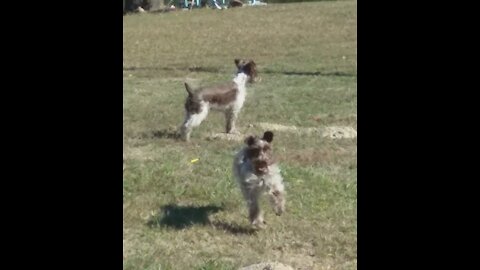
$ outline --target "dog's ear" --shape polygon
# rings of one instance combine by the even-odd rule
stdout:
[[[269,131],[266,131],[264,134],[262,139],[270,143],[271,142],[273,141],[273,132]]]
[[[249,146],[253,145],[255,143],[256,139],[256,137],[254,136],[248,136],[245,140],[244,142]]]
[[[254,61],[252,60],[243,66],[243,68],[244,72],[250,76],[251,76],[251,81],[249,82],[254,82],[254,80],[257,74],[256,67],[256,65]]]
[[[235,65],[238,67],[241,60],[237,58],[238,59],[234,59]]]
[[[256,67],[256,63],[252,60],[251,60],[245,63],[247,64],[244,65],[245,69],[247,67],[250,69],[255,69]]]

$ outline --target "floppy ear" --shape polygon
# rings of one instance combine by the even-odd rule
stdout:
[[[244,142],[249,146],[250,146],[255,143],[256,138],[253,136],[248,136],[245,140]]]
[[[264,134],[262,139],[270,143],[271,142],[273,141],[273,132],[269,131],[266,131]]]
[[[238,59],[234,59],[235,64],[238,68],[240,61],[240,59],[236,58]]]

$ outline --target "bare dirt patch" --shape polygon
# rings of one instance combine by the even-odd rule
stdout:
[[[249,127],[260,127],[265,130],[297,133],[299,134],[318,135],[324,138],[336,139],[349,138],[353,138],[357,137],[357,131],[353,127],[345,126],[335,126],[313,127],[300,127],[289,125],[284,125],[272,123],[259,123],[255,124],[250,124]],[[209,140],[215,140],[242,141],[246,135],[242,134],[213,133],[206,138]]]
[[[275,262],[263,262],[265,263],[260,263],[244,267],[238,269],[241,270],[292,270],[295,268],[291,268],[293,267],[281,263]]]
[[[269,123],[259,123],[255,125],[261,127],[264,129],[275,131],[280,131],[293,132],[303,134],[317,134],[323,137],[335,139],[346,138],[354,138],[357,136],[357,132],[354,128],[347,126],[335,126],[313,127],[306,127],[288,126],[279,124]]]

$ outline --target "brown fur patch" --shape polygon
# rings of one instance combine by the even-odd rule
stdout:
[[[185,107],[186,111],[193,114],[197,114],[201,112],[201,108],[200,101],[195,95],[191,96],[188,96],[185,103]]]
[[[205,88],[201,89],[198,93],[202,100],[215,104],[222,105],[226,105],[233,102],[235,100],[238,90],[237,86],[234,82],[230,82],[223,85]]]
[[[243,67],[243,71],[250,77],[250,82],[253,82],[257,76],[257,71],[255,62],[253,60],[251,61]]]
[[[185,105],[185,109],[190,113],[200,113],[201,109],[200,103],[202,100],[213,104],[222,105],[226,105],[234,101],[236,97],[238,90],[237,86],[234,82],[230,82],[225,84],[216,86],[208,87],[204,87],[199,89],[194,92],[187,87],[187,91],[189,92]]]

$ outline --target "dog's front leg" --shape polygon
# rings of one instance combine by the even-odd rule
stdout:
[[[265,227],[265,223],[263,217],[262,211],[260,210],[259,201],[260,196],[262,191],[260,188],[252,186],[249,185],[244,183],[242,186],[242,192],[247,203],[247,205],[249,213],[249,220],[251,224],[255,226],[260,228],[264,228]]]
[[[284,187],[283,183],[280,182],[275,184],[270,187],[268,192],[269,200],[275,213],[279,216],[282,215],[285,211],[285,203],[286,199],[285,198],[286,192],[284,191]]]
[[[259,228],[265,228],[265,223],[263,217],[262,211],[261,211],[259,206],[258,197],[253,197],[255,198],[250,198],[247,203],[248,204],[249,212],[249,219],[252,225],[253,225]]]
[[[237,119],[238,113],[239,112],[233,109],[229,109],[225,112],[226,122],[226,133],[232,134],[236,134],[240,133],[236,130],[235,123]]]

